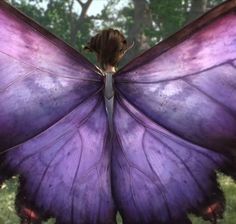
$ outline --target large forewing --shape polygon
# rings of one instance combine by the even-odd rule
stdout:
[[[45,130],[83,102],[86,99],[94,94],[102,88],[101,78],[96,73],[96,68],[77,52],[53,35],[6,3],[5,1],[0,1],[0,109],[0,147],[2,151],[21,143]]]
[[[119,92],[141,111],[154,121],[180,136],[202,146],[207,147],[211,149],[230,152],[235,152],[236,142],[236,80],[236,1],[229,1],[219,6],[174,35],[145,53],[123,68],[116,76],[116,90]]]
[[[152,223],[161,224],[190,224],[188,217],[188,213],[192,212],[214,222],[217,218],[221,216],[224,208],[224,199],[221,192],[217,186],[215,170],[221,170],[233,164],[231,160],[222,155],[190,143],[164,129],[149,119],[132,106],[129,102],[117,95],[117,100],[115,105],[114,122],[114,135],[112,157],[112,182],[114,199],[121,214],[125,224],[148,224]],[[211,213],[209,211],[212,205],[216,205],[220,208]]]

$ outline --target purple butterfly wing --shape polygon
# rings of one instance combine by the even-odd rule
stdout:
[[[116,81],[116,88],[131,102],[144,113],[153,120],[180,136],[202,146],[221,151],[235,151],[236,141],[236,73],[236,5],[235,1],[228,1],[208,13],[165,41],[149,50],[125,67],[117,74]]]
[[[223,169],[229,165],[231,161],[226,156],[201,147],[193,144],[173,134],[152,121],[136,109],[127,101],[121,97],[117,96],[114,115],[115,131],[113,143],[112,164],[112,182],[114,199],[121,214],[125,224],[149,224],[153,223],[160,224],[187,224],[191,223],[186,214],[191,212],[210,220],[216,218],[203,213],[205,213],[208,206],[215,203],[224,210],[224,198],[216,182],[216,174],[214,170],[219,169]]]
[[[99,90],[102,86],[101,77],[93,72],[94,68],[91,64],[84,59],[80,54],[27,18],[3,1],[0,2],[0,73],[1,77],[0,86],[0,124],[1,128],[0,133],[0,137],[1,141],[0,145],[2,149],[18,144],[40,132],[48,127],[78,105],[85,99]]]
[[[46,130],[22,144],[12,148],[4,155],[1,164],[1,173],[10,174],[10,175],[19,174],[21,183],[17,200],[20,208],[23,212],[25,208],[34,210],[41,218],[51,217],[55,217],[58,223],[114,223],[115,212],[111,193],[110,174],[109,170],[110,164],[110,153],[108,125],[102,96],[96,95],[83,103]],[[23,217],[25,215],[22,211],[19,215]]]
[[[56,223],[62,224],[99,223],[115,223],[115,209],[111,194],[110,173],[110,147],[107,117],[105,112],[102,92],[103,84],[101,77],[97,74],[96,69],[78,53],[57,38],[23,15],[2,0],[0,6],[0,111],[0,173],[2,182],[13,175],[20,175],[20,184],[16,202],[19,216],[23,219],[42,220],[52,216],[56,218]]]
[[[222,214],[224,207],[224,198],[217,186],[215,170],[219,170],[236,177],[235,157],[236,153],[236,109],[235,105],[236,95],[236,13],[236,1],[228,1],[202,17],[165,41],[149,50],[119,71],[115,76],[115,84],[117,99],[114,118],[115,126],[112,167],[113,176],[114,196],[119,209],[126,223],[153,223],[168,224],[191,223],[187,217],[188,213],[192,212],[214,222],[218,215]],[[212,212],[212,207],[219,207]]]

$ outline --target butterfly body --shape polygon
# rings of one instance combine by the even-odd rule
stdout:
[[[104,92],[104,96],[106,111],[108,119],[110,132],[112,133],[113,131],[113,120],[114,102],[114,94],[113,81],[114,83],[113,77],[113,73],[104,73],[105,75],[105,83]]]

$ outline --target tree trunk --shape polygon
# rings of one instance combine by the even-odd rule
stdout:
[[[86,0],[88,1],[84,3],[80,0],[77,0],[81,7],[81,13],[78,20],[76,21],[71,20],[71,24],[70,37],[70,44],[73,46],[77,45],[76,44],[77,33],[79,32],[80,28],[83,24],[87,16],[87,12],[93,0]],[[73,13],[72,10],[71,13]],[[73,2],[72,3],[73,5]]]
[[[134,22],[133,26],[128,32],[128,40],[129,44],[134,43],[134,45],[133,49],[129,52],[127,54],[125,57],[125,61],[128,62],[143,51],[147,50],[150,46],[149,46],[147,37],[145,35],[145,29],[152,29],[152,20],[148,2],[145,0],[133,0],[134,8],[133,20]]]

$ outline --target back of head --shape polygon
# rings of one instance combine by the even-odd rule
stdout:
[[[101,68],[105,70],[106,66],[116,66],[126,51],[128,47],[127,46],[127,42],[123,34],[117,30],[113,29],[106,29],[104,30],[103,30],[93,37],[91,39],[85,47],[85,49],[87,49],[92,52],[95,52],[97,56],[97,59],[101,67]]]

